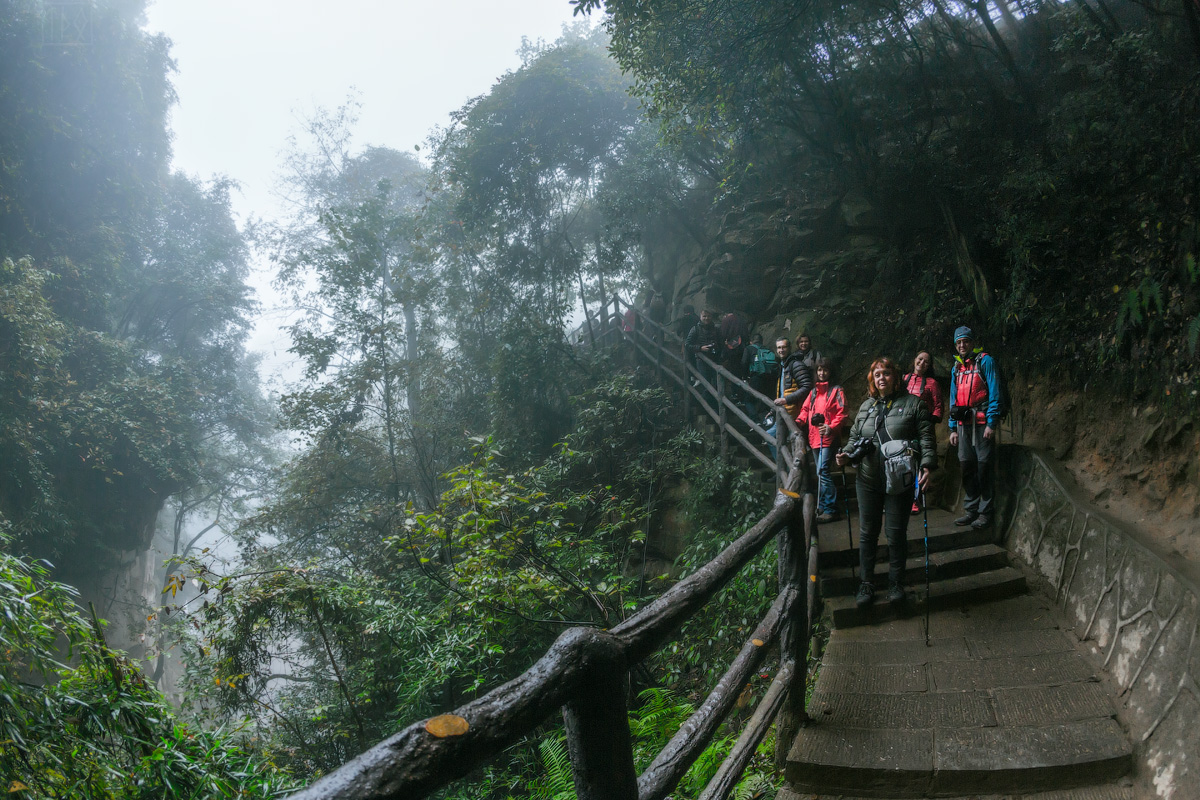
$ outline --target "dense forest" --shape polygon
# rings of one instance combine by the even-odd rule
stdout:
[[[168,117],[174,98],[170,41],[142,30],[137,7],[95,2],[88,47],[48,45],[39,0],[0,0],[0,728],[0,783],[14,797],[272,797],[307,783],[412,722],[457,707],[526,669],[567,625],[610,627],[710,557],[767,507],[771,487],[713,457],[653,377],[579,335],[615,292],[737,311],[767,334],[804,329],[851,365],[887,344],[899,355],[944,340],[964,321],[1019,362],[1022,380],[1154,401],[1191,426],[1199,392],[1200,9],[1193,0],[804,3],[758,0],[572,0],[581,21],[552,43],[527,44],[521,61],[411,153],[358,143],[356,100],[313,114],[282,148],[287,218],[240,229],[231,211],[232,182],[173,173]],[[639,754],[653,752],[720,672],[734,631],[759,618],[772,597],[776,566],[767,554],[724,591],[719,610],[689,623],[676,643],[637,669],[631,724]],[[157,528],[171,545],[159,605],[147,612],[139,657],[127,656],[73,586],[146,550]],[[561,727],[550,726],[444,797],[573,796]],[[299,376],[282,394],[267,396],[246,343],[258,309],[249,281],[253,253],[270,262],[277,286],[300,312],[289,332]],[[701,787],[732,739],[722,738],[692,771],[682,795]],[[745,777],[745,797],[777,780],[766,756]],[[166,664],[178,669],[181,696],[169,703],[163,691]],[[1194,454],[1172,481],[1200,483]],[[681,546],[667,555],[650,544],[670,534]]]

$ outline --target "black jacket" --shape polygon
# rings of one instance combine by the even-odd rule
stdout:
[[[846,446],[860,438],[870,438],[876,446],[858,465],[857,480],[880,490],[884,485],[884,477],[879,451],[880,439],[876,432],[880,424],[884,426],[890,439],[911,441],[918,454],[919,466],[934,469],[937,465],[937,456],[933,422],[927,407],[920,398],[901,389],[886,402],[868,398],[862,403],[851,429]]]
[[[696,324],[687,335],[684,345],[687,355],[694,355],[700,351],[703,346],[713,345],[712,351],[705,354],[711,359],[717,362],[720,358],[719,335],[716,324],[705,324],[701,322]]]
[[[777,389],[788,405],[802,404],[814,385],[814,379],[813,372],[798,353],[793,353],[782,364],[780,377]],[[789,387],[789,379],[797,387],[785,395],[781,392]]]

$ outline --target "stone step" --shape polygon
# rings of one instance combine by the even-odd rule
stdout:
[[[1073,788],[1047,791],[994,794],[983,794],[957,795],[946,800],[1133,800],[1136,796],[1128,778],[1119,781]],[[869,800],[864,795],[827,794],[818,794],[808,791],[798,793],[785,785],[777,793],[776,800]]]
[[[834,543],[832,549],[822,549],[819,555],[819,565],[822,573],[841,567],[856,567],[859,562],[859,527],[856,519],[852,520],[852,540],[854,548],[850,550],[845,518],[838,522],[821,524],[821,536],[822,542],[832,539]],[[994,543],[998,540],[995,526],[981,529],[966,527],[935,528],[931,525],[929,532],[930,554]],[[908,548],[910,555],[920,549],[923,565],[924,543],[924,528],[922,518],[918,516],[910,520],[908,531]],[[887,563],[889,550],[885,537],[881,532],[877,554],[877,562]]]
[[[929,563],[931,580],[936,581],[1008,567],[1007,551],[991,543],[936,552],[931,549]],[[829,569],[821,574],[821,593],[826,598],[857,593],[860,582],[857,567],[846,566]],[[908,580],[910,584],[923,586],[925,565],[923,546],[917,541],[918,554],[906,561]],[[886,589],[887,584],[888,566],[886,559],[879,559],[876,565],[873,582],[876,587]]]
[[[861,609],[857,607],[853,596],[840,596],[828,598],[825,604],[834,628],[847,628],[884,622],[925,612],[927,602],[931,610],[950,608],[1025,594],[1027,588],[1024,574],[1010,567],[998,569],[931,582],[928,598],[926,598],[923,576],[918,580],[915,571],[909,581],[909,602],[901,605],[888,603],[883,595],[877,594],[874,604]]]
[[[1114,781],[1128,774],[1133,766],[1132,749],[1118,723],[1112,719],[1094,719],[1060,725],[1019,727],[935,728],[822,728],[818,723],[801,732],[788,756],[786,775],[791,790],[883,798],[951,797],[981,792],[996,793],[1070,789]]]

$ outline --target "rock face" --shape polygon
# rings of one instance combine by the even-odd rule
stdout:
[[[1200,713],[1200,584],[1195,566],[1159,551],[1144,534],[1109,519],[1080,495],[1066,475],[1035,451],[1022,448],[1004,448],[1002,459],[1003,496],[1013,498],[1005,514],[1007,547],[1013,556],[1046,581],[1048,593],[1075,624],[1074,633],[1080,640],[1094,644],[1112,680],[1119,686],[1124,704],[1120,714],[1138,748],[1142,775],[1160,797],[1172,800],[1200,797],[1200,740],[1193,726]]]
[[[815,323],[821,331],[822,339],[839,350],[851,344],[854,318],[864,310],[865,300],[887,257],[886,229],[866,199],[852,193],[828,204],[790,205],[779,199],[765,199],[723,215],[708,247],[685,254],[677,252],[674,264],[658,263],[654,271],[664,279],[673,279],[675,302],[738,311],[763,328],[788,330],[794,333]]]

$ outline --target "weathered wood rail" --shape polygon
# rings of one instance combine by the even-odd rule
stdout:
[[[777,761],[782,765],[788,746],[805,719],[805,686],[817,581],[816,478],[812,455],[794,420],[779,412],[779,443],[727,396],[728,387],[737,384],[767,410],[775,411],[774,403],[701,354],[717,385],[665,344],[679,338],[635,310],[639,324],[623,330],[620,298],[613,297],[612,314],[604,303],[597,344],[624,337],[663,374],[682,386],[687,420],[693,400],[719,424],[721,456],[728,457],[730,440],[776,471],[779,489],[769,512],[721,553],[610,631],[579,627],[565,631],[534,665],[520,676],[445,716],[412,724],[295,795],[292,800],[394,800],[420,798],[467,774],[520,740],[560,709],[563,716],[579,800],[659,800],[671,793],[717,733],[747,682],[778,646],[778,668],[773,681],[726,760],[701,795],[704,800],[726,800],[773,720],[777,723]],[[772,605],[712,691],[641,775],[636,774],[628,722],[629,670],[663,646],[773,539],[777,542],[779,591]],[[748,436],[777,448],[775,460],[768,458]],[[748,435],[730,425],[730,412],[748,426]]]

